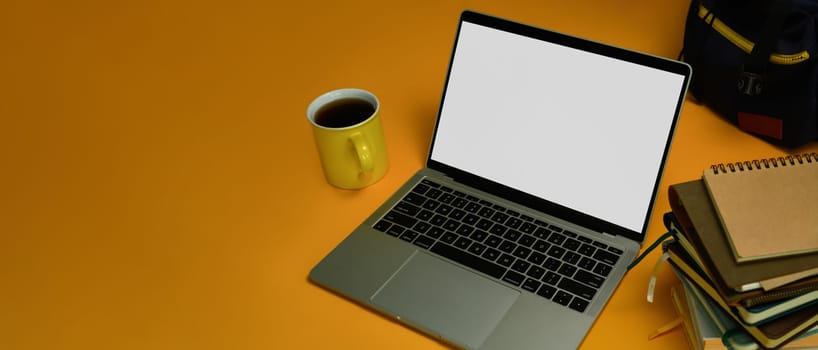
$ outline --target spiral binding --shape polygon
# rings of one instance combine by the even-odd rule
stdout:
[[[818,153],[812,152],[813,153],[808,153],[769,158],[739,162],[729,163],[722,163],[711,165],[710,167],[714,174],[725,173],[730,173],[748,171],[758,170],[788,166],[792,166],[813,163],[818,163]]]

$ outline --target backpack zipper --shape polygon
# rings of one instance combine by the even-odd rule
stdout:
[[[714,14],[700,3],[698,12],[698,16],[720,34],[747,54],[751,53],[754,46],[754,43],[732,29],[723,22],[716,18]],[[774,53],[770,55],[770,62],[774,64],[787,65],[797,64],[810,59],[810,54],[805,50],[797,53],[789,54]]]

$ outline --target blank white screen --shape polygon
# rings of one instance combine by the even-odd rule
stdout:
[[[431,155],[431,159],[559,204],[638,232],[642,232],[684,80],[684,76],[465,22],[461,28]]]

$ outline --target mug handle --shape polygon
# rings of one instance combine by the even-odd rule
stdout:
[[[349,139],[353,146],[359,160],[361,172],[360,175],[364,177],[367,177],[371,175],[374,169],[374,162],[369,145],[364,138],[362,134],[359,132],[351,135]]]

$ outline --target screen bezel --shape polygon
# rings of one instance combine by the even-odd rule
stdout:
[[[614,235],[623,236],[641,243],[644,239],[654,206],[662,176],[691,75],[691,68],[685,63],[613,46],[593,41],[467,10],[462,13],[456,33],[435,127],[426,163],[426,167],[442,172],[456,181],[542,212],[596,231]],[[456,52],[462,26],[464,22],[497,29],[527,37],[650,67],[683,76],[684,80],[680,90],[675,112],[669,127],[664,149],[643,223],[639,232],[615,224],[580,212],[536,196],[526,193],[432,159],[435,142]]]

